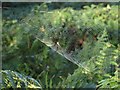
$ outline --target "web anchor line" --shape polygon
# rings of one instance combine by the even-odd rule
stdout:
[[[41,42],[45,44],[45,45],[49,47],[60,55],[64,57],[69,61],[75,64],[79,67],[81,67],[87,71],[90,72],[87,68],[86,68],[74,58],[74,59],[68,54],[63,51],[65,50],[60,50],[54,49],[56,48],[51,45],[48,45],[46,41],[39,39],[41,38],[36,37],[36,39],[37,39]]]

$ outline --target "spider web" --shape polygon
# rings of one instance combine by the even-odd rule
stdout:
[[[64,49],[63,48],[59,50],[57,50],[55,46],[52,45],[49,41],[50,40],[41,40],[40,38],[36,37],[36,39],[37,39],[43,43],[47,46],[49,47],[57,53],[63,57],[67,59],[65,60],[67,60],[75,64],[79,67],[81,67],[87,71],[88,71],[90,70],[79,62],[77,61],[79,60],[77,60],[70,55],[71,54],[66,53]]]
[[[50,48],[57,53],[63,57],[67,59],[66,60],[70,61],[71,62],[79,67],[83,68],[85,71],[90,72],[89,67],[81,60],[79,59],[81,58],[76,58],[76,53],[74,50],[72,53],[68,53],[66,52],[66,48],[61,47],[61,45],[58,49],[57,46],[55,46],[51,39],[51,37],[46,35],[46,33],[44,33],[40,32],[38,27],[33,25],[32,27],[34,28],[31,29],[30,25],[29,27],[29,21],[33,18],[29,18],[28,20],[28,17],[32,17],[34,15],[30,16],[32,15],[30,14],[27,18],[23,19],[19,25],[18,23],[18,26],[23,28],[26,32],[28,32],[32,35],[38,40],[43,43],[48,47]],[[98,29],[99,27],[99,30],[100,28],[101,30],[100,25],[96,26],[93,28]],[[11,30],[15,28],[16,26],[13,25],[10,29]],[[47,33],[51,31],[47,30],[46,30]],[[33,29],[35,29],[35,30],[31,30]]]
[[[49,47],[54,51],[63,57],[67,59],[65,60],[67,60],[73,63],[79,67],[83,68],[85,71],[89,72],[89,69],[87,65],[85,65],[85,63],[81,61],[82,60],[76,58],[75,56],[75,52],[69,53],[66,52],[66,48],[60,47],[60,49],[57,49],[57,48],[52,41],[50,36],[47,35],[46,32],[48,33],[51,31],[47,29],[46,30],[45,32],[40,32],[39,28],[40,29],[41,27],[39,26],[43,26],[38,24],[40,24],[39,22],[41,19],[39,15],[38,16],[33,13],[31,13],[26,16],[28,17],[26,17],[20,21],[21,22],[17,25],[20,27],[24,27],[23,28],[26,32],[30,32],[30,34],[31,34],[37,39],[41,42],[45,44],[45,45]],[[100,25],[98,25],[94,27],[94,29],[98,29],[98,26],[101,30]],[[45,13],[48,14],[48,13],[51,14],[51,12],[39,12],[43,14]],[[11,30],[15,28],[14,24],[10,29],[11,29]],[[47,19],[44,17],[44,15],[42,19]],[[83,21],[84,20],[80,20],[82,24]],[[44,24],[48,24],[47,23],[43,21]],[[92,21],[90,20],[92,19],[88,20],[88,21]],[[42,18],[42,15],[41,16]]]

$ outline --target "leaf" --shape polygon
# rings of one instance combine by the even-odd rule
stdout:
[[[6,73],[9,80],[13,88],[16,88],[16,85],[12,76],[10,71],[5,71],[5,73]]]
[[[6,87],[13,87],[13,88],[17,88],[17,86],[20,86],[20,85],[16,85],[20,83],[24,83],[25,86],[24,88],[28,88],[29,87],[29,88],[33,88],[34,87],[34,88],[42,88],[38,81],[35,80],[36,80],[27,76],[24,76],[25,75],[19,74],[19,73],[13,71],[10,71],[10,70],[3,70],[0,72],[5,73],[5,75],[6,77],[3,77],[3,80],[5,80],[7,78],[9,82],[12,84],[10,86],[8,84],[6,81],[4,82],[5,84],[2,84],[2,88],[6,88]],[[14,82],[17,82],[17,84],[14,83]],[[8,86],[5,86],[5,84]],[[22,88],[23,86],[21,86]],[[22,85],[23,85],[23,84]]]

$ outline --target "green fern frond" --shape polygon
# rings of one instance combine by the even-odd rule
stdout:
[[[27,76],[20,74],[17,72],[9,70],[3,70],[1,71],[2,75],[2,82],[1,87],[4,88],[42,88],[38,81],[28,76]]]

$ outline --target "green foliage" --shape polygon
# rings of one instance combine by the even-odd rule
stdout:
[[[80,57],[81,60],[85,59],[84,60],[84,64],[86,64],[83,66],[88,67],[89,71],[89,72],[86,71],[81,68],[76,69],[73,75],[69,75],[67,79],[62,83],[63,87],[67,87],[68,88],[73,87],[73,88],[77,87],[80,88],[78,87],[91,88],[114,88],[118,89],[120,86],[119,87],[118,70],[119,70],[118,66],[119,66],[117,62],[117,59],[119,59],[118,54],[119,53],[117,49],[115,49],[115,47],[109,43],[108,42],[106,43],[107,36],[105,35],[107,35],[106,31],[104,31],[102,36],[100,37],[99,38],[97,42],[95,47],[93,48],[89,48],[85,49],[86,52],[82,51],[81,52],[80,56],[84,55],[84,53],[86,53],[85,56],[92,56],[87,58],[83,57]],[[89,53],[89,49],[90,49],[91,52],[91,49],[93,49],[93,52]],[[91,55],[88,55],[89,54]]]
[[[91,6],[84,6],[83,9],[78,10],[74,10],[74,9],[70,7],[57,9],[53,10],[49,10],[49,9],[46,3],[42,3],[41,5],[37,4],[31,5],[26,8],[12,8],[7,10],[3,10],[3,30],[2,34],[3,41],[2,45],[3,47],[3,69],[8,69],[18,71],[25,75],[22,76],[15,72],[7,71],[2,71],[5,76],[3,79],[7,80],[5,84],[9,83],[8,86],[17,87],[17,84],[21,85],[21,87],[25,86],[27,88],[29,85],[25,82],[21,82],[27,79],[32,85],[39,86],[38,84],[34,84],[29,81],[28,76],[35,78],[40,83],[40,87],[49,88],[61,87],[64,88],[99,88],[118,88],[120,87],[118,79],[119,63],[119,58],[118,56],[120,44],[118,41],[119,36],[118,25],[118,5],[109,5],[109,4],[105,6],[101,4],[97,5],[92,4]],[[78,40],[84,39],[82,38],[87,38],[83,41],[82,46],[76,45],[79,44]],[[21,76],[20,78],[16,80],[20,82],[16,84],[16,82],[12,75],[16,77]],[[9,15],[9,13],[13,13]]]
[[[23,75],[18,73],[14,71],[6,70],[2,70],[0,73],[2,73],[2,83],[1,87],[2,89],[5,88],[42,88],[38,81],[37,81],[34,79],[28,76]]]

